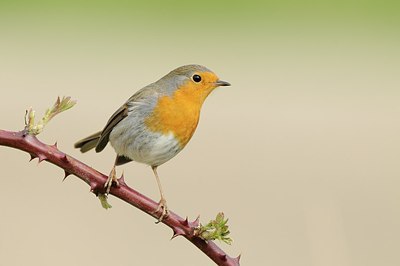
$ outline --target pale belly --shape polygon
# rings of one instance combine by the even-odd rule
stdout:
[[[152,132],[145,130],[129,130],[127,131],[122,128],[116,127],[110,135],[110,142],[118,155],[123,155],[131,160],[153,166],[158,166],[166,162],[179,153],[182,148],[172,133],[164,134]]]

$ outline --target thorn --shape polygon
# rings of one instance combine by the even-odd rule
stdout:
[[[117,180],[119,181],[119,185],[122,185],[127,186],[127,185],[124,178],[124,172],[122,172],[121,177]]]
[[[61,158],[63,161],[68,162],[69,162],[68,156],[64,153],[63,154]]]
[[[62,181],[63,182],[64,182],[66,178],[70,175],[71,175],[71,173],[65,170],[64,171],[64,177]]]
[[[238,266],[240,264],[241,254],[239,254],[236,258],[232,259],[237,263]]]
[[[41,163],[42,161],[47,159],[47,157],[45,155],[41,154],[39,154],[38,159],[39,159],[38,163]]]
[[[186,216],[186,219],[184,221],[180,221],[180,223],[184,226],[189,226],[188,216],[187,218]]]
[[[32,154],[30,154],[30,158],[29,162],[30,162],[34,159],[38,157],[37,156]]]
[[[195,228],[197,228],[199,226],[200,222],[199,223],[200,218],[200,215],[198,215],[196,219],[192,222],[190,222],[190,227]]]
[[[171,237],[171,241],[172,240],[177,237],[180,236],[186,235],[185,234],[185,233],[182,229],[178,228],[174,228],[176,229],[173,229],[173,236]]]
[[[221,256],[220,254],[220,259],[225,262],[226,260],[227,262],[227,255],[226,254],[222,254]]]
[[[55,149],[59,149],[58,148],[57,140],[53,145],[49,145]]]
[[[177,237],[182,235],[180,234],[178,234],[174,233],[170,240],[172,240]]]

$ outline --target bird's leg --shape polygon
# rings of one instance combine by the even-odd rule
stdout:
[[[114,163],[113,167],[109,175],[107,180],[104,185],[104,186],[106,189],[106,195],[108,195],[112,186],[112,185],[114,181],[117,185],[117,186],[119,185],[118,178],[116,176],[116,164]]]
[[[162,221],[163,219],[169,215],[169,211],[167,205],[166,199],[165,199],[163,191],[159,177],[157,171],[157,166],[152,166],[152,169],[156,178],[157,182],[161,197],[157,210],[154,212],[156,213],[160,211],[161,211],[161,215],[156,223],[158,223]]]

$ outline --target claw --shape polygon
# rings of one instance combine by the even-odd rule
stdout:
[[[156,224],[161,223],[164,218],[168,217],[169,213],[169,212],[166,200],[163,197],[160,201],[158,206],[155,212],[153,213],[157,213],[161,211],[161,215],[160,216],[156,222]]]
[[[104,186],[106,189],[106,195],[108,195],[113,184],[114,183],[118,186],[119,186],[119,182],[117,176],[116,178],[116,173],[115,168],[114,166],[110,173],[107,180],[104,185]]]

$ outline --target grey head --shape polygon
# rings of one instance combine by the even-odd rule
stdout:
[[[195,64],[190,64],[192,65],[185,65],[177,68],[173,70],[153,84],[157,86],[164,89],[166,94],[170,95],[179,87],[189,79],[190,79],[196,74],[207,72],[213,73],[212,71],[204,66]]]
[[[184,76],[188,78],[190,78],[193,74],[197,73],[206,72],[211,72],[212,74],[212,71],[204,66],[195,64],[190,64],[192,65],[185,65],[177,68],[172,71],[165,76],[165,77],[170,76]]]

